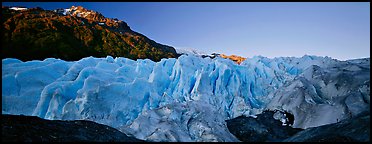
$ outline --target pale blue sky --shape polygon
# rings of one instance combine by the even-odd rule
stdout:
[[[299,57],[305,54],[323,56],[330,56],[341,60],[365,57],[370,57],[370,2],[318,3],[298,2],[260,3],[254,2],[230,3],[226,2],[214,3],[203,2],[189,3],[177,2],[173,3],[167,2],[153,2],[155,3],[143,2],[138,3],[132,2],[82,2],[50,2],[46,3],[36,2],[25,3],[3,2],[2,5],[17,5],[29,7],[39,6],[45,9],[67,8],[73,5],[80,5],[89,9],[101,12],[104,16],[124,20],[135,31],[139,32],[160,43],[176,47],[193,48],[210,53],[214,52],[228,54],[234,54],[246,57],[251,57],[255,55],[260,55],[268,57],[289,56],[294,56]]]

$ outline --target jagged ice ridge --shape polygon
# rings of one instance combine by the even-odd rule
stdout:
[[[300,115],[305,112],[297,110],[303,108],[309,108],[316,111],[320,104],[326,106],[321,108],[338,108],[346,102],[341,100],[333,103],[338,96],[342,97],[356,91],[361,93],[362,99],[356,102],[352,101],[353,105],[348,107],[356,114],[369,106],[369,58],[351,61],[340,61],[327,57],[305,56],[300,58],[290,57],[283,57],[271,59],[259,56],[247,59],[239,65],[229,60],[218,57],[213,59],[205,58],[195,55],[183,55],[178,58],[163,59],[157,63],[147,59],[134,61],[126,58],[118,57],[97,58],[89,57],[74,62],[50,58],[40,61],[35,61],[22,62],[16,59],[8,58],[2,60],[2,112],[8,114],[17,114],[32,115],[48,119],[57,119],[68,120],[85,119],[108,125],[141,139],[152,141],[238,141],[227,129],[225,120],[234,118],[241,115],[252,116],[259,113],[264,109],[283,109],[294,113],[295,117],[294,126],[303,128],[336,122],[332,119],[324,119],[320,122],[316,122],[319,116],[312,117]],[[320,97],[318,93],[313,93],[317,88],[302,92],[306,100],[294,102],[287,100],[288,95],[293,96],[291,87],[304,77],[310,82],[301,81],[304,85],[295,85],[298,87],[317,84],[327,78],[333,78],[333,73],[327,71],[330,67],[342,68],[347,66],[351,76],[359,76],[349,90],[331,88],[332,94],[337,93],[336,98]],[[313,68],[325,71],[329,73],[325,78],[314,78]],[[342,119],[346,118],[343,114],[351,110],[338,111],[338,118]],[[347,84],[340,87],[347,88],[351,86]],[[324,93],[330,91],[323,88]],[[342,72],[338,74],[350,74]],[[308,93],[312,94],[309,98]]]

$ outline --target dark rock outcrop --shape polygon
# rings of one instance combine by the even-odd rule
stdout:
[[[303,129],[293,128],[287,125],[283,127],[282,122],[273,118],[275,112],[271,111],[265,111],[261,114],[257,115],[257,118],[241,116],[230,120],[227,120],[227,126],[230,132],[235,135],[238,139],[244,142],[270,142],[281,141],[293,135],[302,130]]]
[[[340,122],[306,129],[293,128],[289,126],[282,126],[281,122],[273,118],[274,112],[272,111],[266,111],[261,114],[257,115],[257,118],[241,116],[227,121],[227,125],[230,132],[235,135],[238,139],[244,142],[256,142],[261,141],[272,142],[276,141],[285,142],[370,142],[370,112],[364,112],[353,118],[344,120]]]
[[[42,119],[38,117],[33,116],[15,115],[2,115],[2,142],[71,142],[75,141],[82,142],[140,142],[142,141],[135,138],[129,137],[125,134],[111,127],[90,121],[82,120],[67,121],[55,120],[48,120]]]
[[[344,120],[340,122],[317,127],[309,128],[302,131],[289,138],[284,140],[286,142],[369,142],[370,140],[370,114],[363,113],[363,114],[351,119]]]

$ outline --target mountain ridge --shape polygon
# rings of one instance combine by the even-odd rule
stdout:
[[[3,15],[2,20],[4,32],[2,41],[3,53],[2,58],[17,58],[24,61],[31,60],[40,60],[51,57],[66,60],[78,60],[82,58],[90,56],[101,57],[105,57],[108,55],[116,57],[118,56],[125,57],[136,60],[148,58],[154,61],[159,61],[163,58],[172,58],[177,57],[177,53],[173,47],[161,44],[156,42],[137,32],[131,30],[129,26],[123,21],[117,19],[107,18],[100,13],[92,10],[88,10],[80,6],[73,6],[68,9],[45,10],[39,7],[19,10],[12,8],[2,6],[2,13]]]

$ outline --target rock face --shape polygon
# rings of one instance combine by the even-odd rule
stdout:
[[[72,121],[50,120],[46,120],[33,116],[11,115],[2,115],[2,142],[143,142],[135,138],[129,137],[125,134],[115,129],[108,126],[96,123],[91,121],[79,120]]]
[[[298,132],[302,131],[302,129],[294,128],[287,125],[283,126],[281,121],[274,119],[275,112],[271,111],[264,111],[262,114],[258,114],[256,118],[250,117],[240,116],[236,118],[227,121],[227,126],[230,132],[236,136],[240,140],[244,142],[276,142],[281,141],[292,136]]]
[[[317,127],[309,128],[296,134],[289,138],[284,140],[284,142],[370,142],[370,113],[363,113],[351,119],[349,119],[336,123]]]
[[[245,59],[246,61],[246,58],[235,55],[231,55],[229,56],[222,54],[219,55],[223,58],[227,58],[237,63],[238,64],[242,63]]]
[[[122,33],[126,32],[130,32],[132,31],[125,21],[123,21],[116,18],[108,18],[104,17],[101,13],[91,10],[85,9],[84,7],[78,6],[72,6],[71,8],[65,9],[60,9],[52,10],[55,12],[64,15],[68,15],[76,17],[84,18],[89,23],[99,23],[97,24],[106,26],[111,30],[113,30],[117,32],[122,32]]]
[[[241,116],[227,121],[227,125],[230,132],[235,135],[238,139],[244,142],[370,142],[370,112],[365,112],[359,114],[353,118],[344,120],[336,123],[305,129],[293,128],[289,126],[283,126],[280,121],[275,119],[275,112],[271,111],[264,111],[255,118],[251,117],[247,117]]]
[[[52,11],[39,8],[32,8],[20,11],[11,9],[7,7],[2,7],[2,24],[3,28],[2,37],[2,58],[16,58],[24,61],[33,60],[42,60],[46,58],[57,58],[65,60],[79,60],[85,57],[91,56],[98,57],[105,57],[108,55],[125,57],[133,59],[150,59],[154,61],[159,61],[163,58],[172,58],[177,57],[176,50],[172,47],[160,44],[152,40],[141,34],[131,30],[129,26],[123,21],[117,19],[107,18],[98,12],[92,10],[88,10],[80,6],[74,7],[66,9],[59,9]]]

